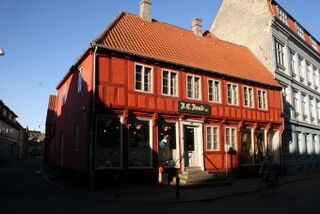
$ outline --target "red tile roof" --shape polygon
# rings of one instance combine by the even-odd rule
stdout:
[[[224,41],[220,40],[208,33],[203,37],[198,37],[191,31],[187,30],[168,24],[154,20],[151,22],[144,21],[138,16],[122,12],[104,32],[93,42],[104,47],[139,55],[146,57],[186,66],[222,74],[225,75],[274,86],[280,86],[274,79],[272,74],[264,67],[246,47],[237,45]]]
[[[307,42],[305,43],[309,44],[313,49],[311,40],[314,40],[317,44],[317,50],[316,50],[320,55],[320,43],[304,28],[299,24],[297,20],[296,20],[275,1],[273,0],[267,0],[271,13],[273,16],[278,18],[279,20],[279,6],[287,15],[288,26],[296,35],[297,33],[297,23],[304,31],[304,40]]]

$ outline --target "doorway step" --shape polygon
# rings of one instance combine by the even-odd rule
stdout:
[[[180,185],[183,186],[211,186],[230,185],[231,181],[227,179],[220,173],[210,173],[207,171],[202,171],[200,167],[188,167],[185,171],[180,174],[179,175],[180,181]],[[175,177],[171,183],[171,185],[175,185],[176,183],[176,179]]]

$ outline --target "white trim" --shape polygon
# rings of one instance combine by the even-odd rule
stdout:
[[[267,107],[269,106],[268,103],[268,91],[263,89],[259,89],[258,88],[257,93],[258,101],[257,99],[258,105],[258,109],[261,110],[266,110],[266,112],[269,108]],[[260,90],[261,92],[265,92],[265,97],[262,96],[262,101],[261,105],[262,103],[262,108],[259,107],[259,94]],[[263,108],[264,104],[266,107],[267,108]],[[263,93],[260,94],[263,95]]]
[[[198,148],[198,160],[199,166],[203,172],[204,170],[204,165],[203,150],[204,152],[203,143],[203,123],[202,121],[188,120],[180,120],[180,129],[181,137],[180,135],[181,147],[181,153],[182,157],[184,153],[185,152],[184,147],[184,126],[193,126],[196,128],[198,128],[198,139],[197,139],[199,143],[197,144]],[[181,162],[181,167],[182,171],[185,171],[186,169],[184,157]]]
[[[243,105],[245,108],[249,108],[251,109],[255,108],[255,105],[254,102],[255,104],[254,100],[255,102],[254,95],[254,88],[249,86],[243,85]],[[245,103],[245,88],[249,89],[248,90],[248,95],[252,97],[252,106],[248,106],[250,105],[246,106]],[[252,93],[250,95],[249,90],[250,89],[252,89]],[[251,103],[249,102],[250,100],[248,99],[248,103]]]
[[[205,145],[206,143],[206,151],[209,152],[216,152],[220,151],[220,127],[216,125],[206,125],[205,128],[206,140]],[[212,132],[212,149],[208,149],[208,128],[213,128],[217,128],[217,149],[214,149],[214,139],[213,141],[214,137],[213,137],[214,132]],[[211,129],[213,130],[215,129]]]
[[[232,138],[231,133],[232,135],[232,131],[231,130],[234,129],[235,131],[235,140],[234,144],[236,148],[232,148],[237,151],[238,151],[238,128],[235,126],[225,126],[224,129],[225,127],[224,132],[225,130],[224,135],[224,140],[225,144],[224,146],[225,150],[223,151],[228,151],[226,150],[227,148],[227,129],[230,129],[231,132],[230,133],[230,141],[231,141]],[[229,149],[231,145],[232,146],[232,145],[232,142],[230,142],[231,144],[229,147]]]
[[[178,97],[179,95],[179,76],[178,72],[173,70],[167,69],[162,69],[161,76],[161,93],[163,96],[174,97]],[[168,81],[168,90],[169,94],[164,94],[163,91],[163,72],[166,71],[167,71],[169,76]],[[175,73],[176,75],[176,95],[171,95],[171,73]]]
[[[193,100],[202,100],[202,80],[201,76],[190,74],[186,74],[186,95],[187,99]],[[188,94],[188,76],[192,77],[193,86],[192,89],[192,97],[189,97]],[[199,79],[199,98],[197,99],[195,97],[195,77],[198,77]]]
[[[221,98],[221,81],[216,79],[210,78],[209,77],[207,82],[208,86],[208,101],[211,103],[216,103],[221,104],[222,100],[221,102],[222,99]],[[210,86],[209,82],[212,81],[214,82],[212,83],[218,82],[219,84],[219,100],[218,102],[212,101],[211,101],[209,97],[210,97],[209,90],[209,86]]]
[[[226,87],[227,85],[226,90],[227,88],[226,96],[227,94],[226,99],[227,99],[226,101],[227,105],[234,106],[239,106],[239,84],[230,82],[227,82]],[[238,102],[234,103],[234,101],[235,97],[233,96],[234,90],[233,92],[233,88],[231,88],[232,90],[232,103],[229,103],[229,99],[227,98],[229,98],[228,91],[228,85],[234,86],[235,84],[237,87],[237,97],[236,101]]]
[[[134,80],[133,85],[134,91],[139,92],[151,94],[153,94],[153,66],[137,63],[135,63],[134,66]],[[150,81],[151,87],[150,91],[145,91],[144,88],[144,81],[145,67],[147,67],[151,69],[150,72],[151,72],[151,76]],[[137,65],[142,66],[141,81],[141,90],[137,89],[136,88],[136,67]]]

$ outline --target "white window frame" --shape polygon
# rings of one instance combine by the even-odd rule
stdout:
[[[290,72],[291,72],[293,77],[296,77],[297,75],[296,65],[296,61],[295,56],[296,58],[296,54],[293,50],[289,50],[289,57],[290,63],[289,61],[290,68]]]
[[[257,91],[258,95],[258,109],[261,110],[268,110],[268,95],[267,90],[258,89]],[[261,103],[261,105],[259,104]],[[260,101],[261,99],[261,102]]]
[[[286,25],[288,25],[287,15],[285,11],[284,13],[284,9],[283,11],[279,6],[278,9],[279,14],[277,15],[279,15],[279,19]]]
[[[238,84],[232,83],[227,83],[227,104],[229,105],[238,106],[239,104],[239,88]],[[229,88],[228,88],[230,85],[231,92],[230,90],[231,94],[229,94]],[[229,97],[231,98],[231,102],[229,102]]]
[[[309,108],[310,122],[313,123],[314,123],[316,118],[315,117],[315,105],[314,98],[313,98],[309,96]]]
[[[201,83],[202,81],[201,76],[189,74],[187,74],[186,77],[186,94],[188,99],[199,100],[203,99],[202,98],[202,83]],[[189,77],[193,78],[190,80],[192,81],[191,86],[192,91],[191,92],[191,97],[189,97],[188,88],[188,77]],[[199,79],[198,90],[196,90],[195,78],[198,78]],[[196,91],[200,92],[199,93],[198,98],[196,98]]]
[[[219,126],[212,125],[208,125],[207,127],[206,125],[206,150],[209,151],[220,151],[220,135]],[[211,142],[212,147],[210,149],[208,146],[208,133],[210,130]],[[217,142],[214,141],[214,130],[216,130],[217,140]],[[216,149],[214,148],[215,146],[216,144]]]
[[[217,103],[221,103],[221,82],[219,80],[211,79],[209,77],[208,82],[208,98],[209,102]],[[210,85],[210,81],[212,84],[212,96],[213,100],[210,100],[210,89],[209,91]],[[218,83],[218,88],[217,90],[216,83]],[[218,95],[216,92],[218,89]]]
[[[254,108],[254,91],[253,87],[245,86],[243,86],[243,101],[244,107],[250,108]],[[247,103],[246,105],[246,101],[247,99]]]
[[[77,93],[80,93],[82,89],[82,80],[83,82],[82,73],[82,67],[80,67],[78,71],[78,75],[77,88]]]
[[[306,69],[305,67],[306,71],[306,77],[308,86],[312,86],[312,76],[313,78],[312,71],[313,67],[311,63],[307,61],[306,62]]]
[[[151,66],[146,65],[137,63],[135,63],[134,72],[134,90],[140,92],[152,94],[153,92],[153,67]],[[150,91],[144,89],[145,83],[145,68],[150,68]],[[137,89],[136,86],[136,81],[137,81],[136,77],[136,73],[137,69],[136,68],[137,66],[141,66],[142,67],[141,72],[141,89]]]
[[[298,71],[300,78],[301,81],[304,81],[305,77],[304,70],[304,58],[300,56],[298,56]]]
[[[283,43],[276,39],[275,40],[275,48],[276,56],[275,54],[276,60],[276,66],[281,68],[283,69],[287,68],[285,66],[285,49],[284,51],[285,45]]]
[[[231,147],[229,146],[232,146],[233,149],[237,151],[237,128],[235,127],[225,127],[225,151]],[[232,142],[232,130],[234,130],[234,140],[236,141]],[[231,142],[231,145],[230,144]]]
[[[299,100],[299,92],[297,90],[293,88],[292,92],[294,93],[292,93],[293,99],[293,104],[292,102],[294,114],[294,118],[296,118],[300,115]]]
[[[178,76],[178,72],[167,69],[162,69],[161,82],[161,87],[162,95],[167,96],[177,97],[178,95],[178,82],[179,77]],[[164,72],[168,72],[168,88],[168,92],[166,95],[163,90],[164,86]],[[172,88],[172,73],[176,74],[175,85],[176,89]],[[170,90],[173,89],[173,92]]]
[[[318,50],[318,45],[315,39],[311,38],[311,45],[317,52]]]
[[[317,120],[319,125],[320,123],[320,102],[318,99],[316,102],[316,107],[317,111],[316,109],[317,115]]]
[[[306,121],[308,117],[307,101],[306,98],[307,100],[307,95],[305,94],[301,94],[301,101],[302,115],[303,113],[302,117],[303,121]]]
[[[297,35],[304,40],[305,40],[304,34],[304,30],[303,29],[300,25],[296,23],[297,31]]]
[[[315,66],[312,67],[313,71],[313,75],[314,85],[315,90],[317,90],[319,87],[319,77],[318,68]]]

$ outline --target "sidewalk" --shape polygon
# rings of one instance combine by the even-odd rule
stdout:
[[[42,173],[43,177],[50,183],[61,190],[77,197],[81,197],[93,200],[102,200],[115,202],[148,203],[171,203],[192,202],[209,201],[234,196],[258,191],[258,185],[261,178],[241,179],[235,179],[231,181],[232,185],[224,186],[191,187],[193,188],[180,187],[180,198],[176,200],[176,190],[174,186],[165,186],[161,187],[150,185],[143,186],[121,185],[118,198],[117,196],[116,198],[115,189],[111,188],[93,192],[88,192],[66,182],[62,179],[50,180],[45,173]],[[285,176],[280,177],[280,186],[286,184],[314,178],[320,177],[320,172],[316,173],[313,173]]]

